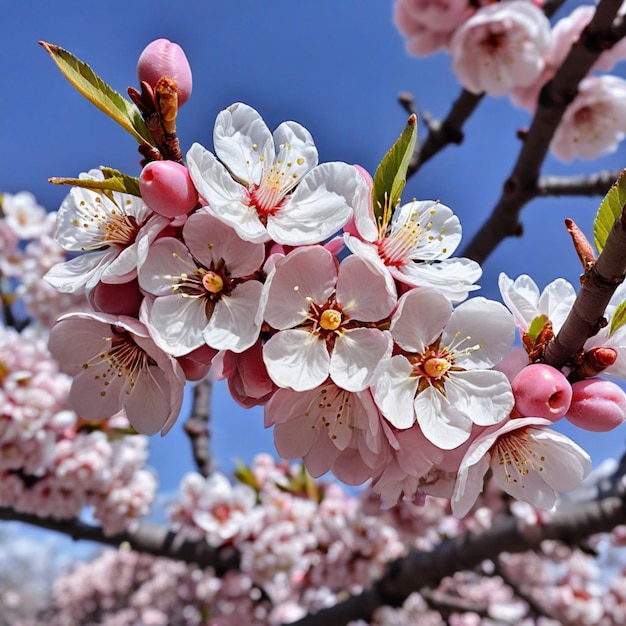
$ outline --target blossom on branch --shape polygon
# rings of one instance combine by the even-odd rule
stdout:
[[[335,162],[318,165],[318,154],[310,133],[296,122],[283,122],[272,134],[256,110],[242,103],[235,103],[219,114],[216,120],[214,132],[215,151],[221,162],[213,154],[196,142],[187,154],[187,164],[194,184],[214,215],[237,231],[238,235],[246,241],[262,243],[272,240],[280,244],[295,245],[319,243],[341,229],[350,217],[353,198],[362,188],[361,178],[355,168],[345,163]]]

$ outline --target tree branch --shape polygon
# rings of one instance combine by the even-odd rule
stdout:
[[[193,457],[199,473],[206,478],[211,474],[214,468],[210,450],[210,431],[209,427],[210,415],[210,406],[213,384],[210,376],[206,376],[193,387],[193,404],[191,414],[184,425],[184,430],[190,440]]]
[[[567,363],[571,357],[579,353],[587,339],[597,333],[606,323],[604,312],[609,301],[618,286],[623,282],[626,270],[626,205],[620,217],[615,221],[602,251],[589,271],[584,274],[581,287],[573,306],[559,332],[547,346],[544,355],[544,362],[559,369]]]
[[[590,535],[610,531],[616,526],[626,522],[626,487],[621,479],[617,484],[616,492],[596,501],[584,503],[577,502],[562,505],[549,522],[540,525],[525,527],[515,518],[508,517],[480,535],[469,533],[444,541],[429,552],[412,551],[405,557],[390,564],[384,576],[371,588],[336,605],[308,615],[291,626],[344,626],[351,621],[360,619],[370,621],[375,610],[384,605],[400,607],[408,596],[424,587],[433,588],[445,577],[460,571],[474,568],[486,559],[495,560],[501,552],[517,553],[535,549],[545,540],[560,540],[575,546]]]
[[[218,577],[226,572],[239,567],[239,553],[235,548],[228,546],[213,548],[205,541],[192,541],[173,531],[155,524],[147,522],[138,523],[127,530],[113,535],[106,535],[100,527],[89,525],[77,519],[68,520],[39,517],[35,515],[18,512],[8,507],[0,507],[0,520],[17,521],[48,530],[54,531],[68,536],[75,540],[86,540],[116,547],[125,543],[138,552],[149,554],[214,568]]]
[[[547,153],[550,143],[566,109],[576,96],[579,83],[586,75],[602,52],[612,45],[614,37],[612,27],[617,12],[621,5],[621,0],[601,0],[591,21],[582,34],[578,43],[573,46],[565,60],[552,79],[542,89],[537,110],[528,131],[512,173],[504,185],[502,194],[491,215],[461,254],[482,263],[504,238],[521,234],[522,228],[519,222],[519,215],[524,205],[533,198],[539,175],[539,171]]]
[[[535,187],[533,197],[540,196],[590,196],[605,195],[618,177],[622,171],[603,171],[587,176],[574,176],[570,177],[562,176],[540,176]]]

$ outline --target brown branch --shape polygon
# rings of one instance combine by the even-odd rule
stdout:
[[[509,178],[505,183],[502,194],[492,213],[461,255],[482,263],[499,244],[507,237],[521,234],[519,215],[524,205],[533,198],[539,175],[539,171],[547,153],[552,138],[567,107],[576,96],[578,86],[603,51],[612,45],[612,27],[617,12],[621,5],[621,0],[601,0],[591,21],[583,33],[577,45],[573,46],[565,60],[552,79],[542,89],[537,110],[525,138],[516,163]]]
[[[212,457],[210,451],[210,431],[209,427],[210,415],[210,406],[213,382],[210,376],[206,376],[193,387],[193,405],[191,414],[184,425],[184,430],[190,440],[193,457],[199,473],[206,477],[210,475],[214,469]]]
[[[614,223],[602,251],[589,271],[584,274],[582,284],[573,306],[561,329],[545,349],[544,361],[550,365],[560,369],[575,355],[579,353],[587,339],[596,334],[606,322],[603,316],[608,302],[618,286],[623,281],[626,270],[626,206],[621,215]]]
[[[218,577],[227,571],[239,568],[239,553],[235,548],[227,546],[216,548],[211,547],[206,541],[191,541],[171,530],[149,522],[138,523],[127,530],[113,535],[106,535],[100,527],[89,525],[77,519],[65,520],[39,517],[35,515],[16,511],[9,507],[0,507],[0,520],[23,522],[41,528],[61,533],[75,540],[86,540],[117,547],[125,543],[138,552],[144,553],[214,568]]]
[[[610,531],[618,525],[626,522],[626,488],[620,480],[615,493],[594,502],[565,504],[553,515],[552,520],[542,525],[524,528],[514,517],[508,517],[480,535],[469,533],[442,542],[429,552],[413,551],[407,556],[390,564],[384,576],[371,588],[358,595],[351,596],[339,604],[308,615],[291,626],[341,626],[359,619],[370,621],[376,609],[385,605],[400,607],[408,596],[424,587],[434,588],[444,577],[453,575],[457,571],[472,569],[485,560],[494,560],[502,552],[516,553],[535,549],[545,540],[560,540],[575,546],[592,534]]]
[[[422,165],[451,143],[461,144],[464,137],[462,130],[464,124],[471,115],[485,94],[474,94],[464,89],[452,106],[444,121],[434,120],[424,113],[421,116],[429,131],[427,137],[424,141],[417,144],[410,161],[407,173],[407,179],[418,171]],[[418,113],[417,108],[411,95],[403,92],[398,99],[408,113]]]
[[[533,191],[533,197],[542,196],[590,196],[605,195],[618,177],[622,170],[616,170],[614,171],[603,171],[587,176],[540,176]]]

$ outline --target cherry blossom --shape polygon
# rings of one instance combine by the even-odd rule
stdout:
[[[291,388],[297,391],[312,389],[323,383],[329,375],[336,384],[349,391],[361,391],[372,383],[379,362],[391,353],[391,337],[387,331],[377,328],[376,324],[389,316],[396,302],[395,290],[388,282],[384,274],[364,260],[356,256],[345,257],[337,269],[336,258],[321,245],[298,248],[277,262],[264,287],[265,321],[277,331],[264,345],[263,356],[269,375],[278,386]]]
[[[284,458],[302,458],[312,476],[317,477],[332,470],[343,482],[354,485],[362,483],[370,477],[381,450],[381,434],[380,414],[368,390],[353,393],[341,388],[329,381],[309,391],[297,392],[290,389],[278,389],[265,408],[265,427],[274,426],[274,439],[277,451]]]
[[[449,259],[461,240],[461,228],[459,220],[447,206],[435,201],[413,201],[395,209],[385,208],[381,219],[375,218],[370,197],[366,202],[360,202],[355,205],[354,227],[358,237],[347,232],[344,236],[347,247],[355,254],[388,271],[396,280],[411,286],[428,286],[438,289],[454,301],[465,299],[469,291],[479,288],[472,284],[481,277],[482,270],[476,262],[463,258]]]
[[[181,407],[184,378],[182,370],[176,361],[157,347],[143,324],[130,317],[86,312],[63,316],[51,331],[49,344],[51,352],[74,378],[70,395],[72,405],[81,418],[89,420],[101,420],[112,416],[124,408],[133,427],[143,434],[153,434],[162,429],[164,435],[175,422]]]
[[[407,38],[406,45],[407,51],[414,56],[425,56],[447,46],[452,35],[457,28],[475,12],[475,8],[466,0],[445,0],[441,2],[433,2],[429,0],[397,0],[394,7],[394,22],[399,31]]]
[[[543,316],[552,323],[554,333],[558,332],[570,311],[576,297],[576,293],[572,285],[564,279],[558,279],[548,284],[541,293],[535,282],[528,275],[522,275],[513,281],[506,274],[500,273],[498,282],[503,301],[512,313],[516,324],[522,334],[526,333],[534,319]]]
[[[460,466],[454,493],[451,501],[453,513],[458,517],[463,517],[469,512],[483,488],[483,480],[488,470],[492,469],[494,481],[501,489],[515,498],[529,503],[538,508],[551,509],[556,502],[556,493],[574,490],[591,470],[591,461],[586,452],[565,436],[547,428],[551,422],[542,418],[525,417],[508,420],[495,427],[486,430],[473,440]]]
[[[46,212],[44,208],[38,204],[35,197],[32,193],[26,191],[22,191],[15,194],[4,193],[0,195],[0,205],[2,213],[4,216],[4,222],[15,234],[19,239],[29,239],[38,237],[43,224],[46,219]]]
[[[550,23],[542,11],[532,3],[521,0],[513,0],[480,7],[474,15],[460,26],[454,34],[450,43],[453,70],[461,84],[472,93],[486,92],[491,95],[499,96],[509,93],[514,87],[524,87],[531,84],[540,76],[545,64],[545,58],[550,48]]]
[[[142,316],[150,327],[155,341],[161,348],[174,356],[182,356],[205,344],[217,350],[226,349],[241,353],[257,341],[262,320],[261,299],[262,284],[257,280],[265,254],[263,245],[241,240],[234,230],[210,214],[201,210],[189,217],[183,228],[183,242],[171,237],[162,237],[151,246],[144,264],[139,273],[139,281],[142,288],[154,297],[145,299]]]
[[[128,194],[112,192],[112,197],[98,191],[74,186],[58,210],[56,238],[63,249],[70,252],[86,252],[66,262],[55,265],[46,275],[46,280],[58,290],[71,293],[94,287],[100,280],[111,283],[126,282],[136,276],[137,268],[145,258],[149,244],[168,223],[166,218],[153,214],[141,199]],[[81,179],[103,180],[103,174],[98,170],[92,170],[87,174],[81,174]]]
[[[218,115],[214,130],[215,151],[221,162],[214,155],[199,144],[194,144],[187,155],[187,164],[193,182],[213,213],[236,231],[243,240],[260,243],[272,240],[287,245],[300,245],[318,243],[340,230],[351,216],[354,195],[362,191],[362,183],[357,171],[346,163],[334,162],[318,165],[318,154],[310,133],[296,122],[283,122],[272,134],[256,110],[245,104],[235,103]]]
[[[594,159],[606,153],[614,152],[626,134],[626,80],[615,76],[603,75],[586,78],[580,83],[577,96],[567,108],[551,142],[550,149],[555,156],[564,161],[569,161],[576,157],[587,159]]]
[[[512,346],[514,337],[514,325],[511,316],[501,304],[481,298],[470,299],[453,310],[445,296],[433,290],[423,288],[407,292],[401,297],[391,323],[390,331],[400,352],[381,365],[380,372],[374,386],[374,397],[383,414],[392,425],[400,429],[410,428],[416,420],[427,439],[442,449],[454,449],[470,437],[472,424],[487,426],[503,421],[513,407],[514,401],[509,382],[504,373],[489,369],[506,355]]]

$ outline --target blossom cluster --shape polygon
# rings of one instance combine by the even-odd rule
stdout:
[[[147,458],[147,438],[140,436],[124,436],[130,425],[123,414],[113,417],[105,423],[95,425],[84,422],[70,409],[67,403],[71,380],[59,371],[46,346],[45,336],[31,330],[20,333],[10,328],[0,328],[0,506],[11,507],[20,512],[58,519],[71,519],[77,517],[85,506],[93,507],[93,513],[107,533],[115,533],[126,527],[132,520],[147,514],[157,486],[155,476],[143,467]]]
[[[474,94],[485,93],[496,96],[509,95],[515,104],[533,113],[537,107],[541,90],[554,76],[594,15],[596,7],[592,4],[575,7],[570,14],[551,24],[540,7],[543,3],[524,0],[506,0],[499,2],[470,2],[466,0],[445,0],[441,2],[426,0],[397,0],[394,11],[394,23],[407,40],[407,50],[411,54],[423,57],[443,48],[451,55],[453,71],[463,87]],[[578,94],[566,110],[550,145],[551,152],[561,160],[568,161],[574,158],[594,159],[603,154],[615,151],[626,134],[626,80],[606,73],[626,57],[626,40],[622,39],[603,52],[579,86]],[[618,15],[623,19],[624,5]]]
[[[620,424],[626,415],[626,396],[615,384],[594,381],[601,370],[621,376],[622,331],[613,335],[606,347],[592,346],[601,368],[560,372],[540,363],[549,329],[557,329],[572,297],[562,298],[554,312],[529,278],[500,279],[506,306],[473,294],[482,271],[476,261],[452,256],[462,238],[459,218],[442,202],[379,198],[377,184],[363,168],[340,162],[320,163],[312,135],[294,120],[281,123],[272,133],[256,109],[237,102],[219,113],[213,131],[213,152],[196,142],[180,160],[146,158],[136,188],[123,193],[107,186],[106,173],[96,170],[81,175],[59,209],[55,239],[74,258],[53,266],[44,278],[62,293],[84,294],[92,310],[64,315],[50,333],[50,350],[74,379],[69,399],[83,420],[105,420],[124,408],[134,429],[146,434],[167,433],[179,415],[185,382],[202,379],[208,372],[227,381],[233,398],[243,406],[265,406],[265,426],[273,426],[277,451],[285,458],[301,458],[314,478],[330,471],[347,485],[360,485],[369,479],[387,507],[404,498],[418,502],[428,494],[451,498],[454,513],[462,517],[472,508],[490,469],[498,485],[515,497],[548,509],[555,504],[557,492],[574,489],[590,470],[590,457],[577,445],[548,427],[566,414],[582,427],[605,431]],[[176,53],[170,70],[179,75],[191,72]],[[161,39],[147,47],[142,60],[158,47],[156,58],[161,61]],[[517,328],[526,349],[521,356],[513,347]],[[604,417],[590,424],[602,401]]]
[[[194,473],[183,478],[180,494],[170,507],[171,520],[180,531],[191,538],[205,535],[212,546],[231,545],[241,551],[241,567],[218,578],[212,570],[124,550],[107,550],[89,563],[80,564],[56,581],[47,622],[53,625],[94,622],[111,625],[135,623],[154,624],[278,625],[295,621],[310,612],[336,604],[346,590],[356,593],[380,576],[384,563],[414,548],[429,551],[445,537],[455,537],[467,531],[484,532],[503,516],[512,514],[528,525],[540,520],[531,506],[508,502],[497,488],[485,493],[473,514],[461,521],[449,516],[449,508],[441,499],[429,498],[425,507],[404,502],[390,510],[380,510],[375,493],[365,491],[358,498],[344,493],[337,485],[315,484],[298,469],[260,454],[243,475],[246,484],[233,485],[219,473],[206,479]],[[603,566],[615,574],[603,585],[599,568],[590,554],[556,541],[544,541],[539,552],[500,556],[497,564],[485,561],[481,568],[444,578],[435,589],[410,595],[400,608],[382,607],[376,611],[370,624],[490,624],[502,622],[546,626],[567,618],[569,622],[618,625],[625,615],[624,573],[616,563],[611,564],[607,549],[612,549],[614,561],[618,553],[609,536],[595,538],[593,545],[603,555]],[[362,620],[350,626],[364,626]]]

